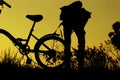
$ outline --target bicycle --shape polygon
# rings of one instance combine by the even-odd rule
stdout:
[[[64,41],[60,36],[59,38],[59,34],[56,33],[57,30],[54,32],[50,34],[45,34],[47,35],[40,37],[42,38],[38,38],[33,34],[34,28],[36,23],[41,21],[43,18],[43,16],[41,15],[26,15],[26,18],[31,19],[29,20],[33,21],[33,24],[28,36],[27,39],[20,38],[16,38],[11,34],[7,31],[3,29],[0,29],[0,33],[5,35],[6,36],[11,40],[15,47],[16,46],[17,46],[20,53],[25,56],[27,57],[27,59],[26,63],[29,63],[30,64],[32,60],[28,55],[30,52],[34,53],[35,58],[38,64],[44,68],[47,69],[57,69],[63,67],[64,63],[65,65],[64,60],[65,59],[64,56],[65,56],[64,53]],[[29,45],[29,42],[31,38],[32,37],[37,40],[37,41],[34,46],[34,49],[31,49]],[[0,4],[3,6],[3,4],[4,4],[10,8],[12,7],[7,3],[5,1],[1,0]]]

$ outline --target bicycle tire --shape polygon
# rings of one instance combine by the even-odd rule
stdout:
[[[63,67],[65,63],[64,61],[65,59],[64,48],[65,48],[64,44],[64,40],[57,36],[48,36],[46,37],[41,40],[40,40],[36,43],[35,52],[35,58],[39,65],[43,67],[45,69],[59,69]],[[40,50],[44,50],[49,52],[47,54],[43,51],[42,53],[38,51]],[[49,47],[50,51],[46,48],[47,47],[42,44],[48,45],[46,46]],[[52,52],[53,50],[53,54]]]

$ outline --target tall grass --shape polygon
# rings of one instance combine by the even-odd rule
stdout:
[[[104,43],[100,43],[100,45],[98,47],[94,46],[91,48],[92,47],[87,47],[85,51],[86,51],[86,53],[84,59],[84,68],[95,69],[102,69],[100,68],[110,70],[116,70],[120,69],[120,53],[119,49],[118,49],[114,46],[112,44],[110,40],[106,40]],[[72,66],[71,64],[72,68],[73,68],[77,70],[78,68],[78,62],[75,60],[77,60],[76,57],[77,56],[73,57],[71,62]],[[74,54],[76,54],[76,51],[78,50],[74,49]]]
[[[115,47],[112,45],[110,40],[108,40],[103,43],[101,43],[99,47],[95,47],[95,45],[93,48],[89,48],[89,46],[86,50],[85,63],[86,61],[85,66],[85,67],[98,68],[102,68],[110,70],[115,70],[120,68],[120,59],[118,58],[120,58],[119,54],[119,50]]]
[[[113,46],[110,41],[111,40],[108,40],[103,43],[101,43],[99,47],[95,47],[95,46],[91,48],[89,47],[87,47],[86,52],[84,59],[85,63],[84,64],[84,68],[92,68],[97,69],[101,68],[111,70],[119,69],[120,67],[120,58],[119,54],[120,54],[118,49]],[[40,68],[40,67],[38,64],[36,67],[36,64],[26,64],[26,60],[21,57],[20,57],[19,53],[20,54],[19,52],[15,52],[10,50],[11,49],[8,49],[1,53],[0,57],[2,58],[0,64],[3,65],[10,65],[8,66],[13,65],[18,67],[27,68],[28,68],[28,67],[33,69],[34,68]],[[77,49],[74,49],[73,56],[71,59],[71,69],[73,69],[77,70],[78,68],[78,64],[77,57],[75,56]]]
[[[22,55],[18,52],[13,51],[10,49],[9,49],[5,50],[5,51],[0,53],[0,59],[1,57],[0,61],[0,65],[4,66],[2,65],[10,67],[11,66],[12,66],[20,68],[29,68],[33,69],[36,68],[40,68],[39,65],[34,64],[36,63],[30,64],[26,64],[26,58],[22,56],[24,55]]]

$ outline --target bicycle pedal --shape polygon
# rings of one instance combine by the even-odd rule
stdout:
[[[31,64],[32,60],[28,58],[27,59],[26,64]]]

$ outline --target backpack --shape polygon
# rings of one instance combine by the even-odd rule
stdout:
[[[85,25],[87,21],[91,16],[91,12],[88,11],[83,8],[77,8],[77,9],[73,7],[69,6],[62,6],[64,7],[60,8],[61,12],[60,16],[60,20],[64,21],[75,24],[85,23]]]

